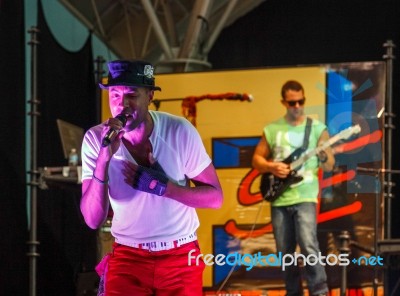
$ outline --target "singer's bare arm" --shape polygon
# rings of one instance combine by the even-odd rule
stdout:
[[[108,178],[108,174],[107,174],[109,163],[109,157],[100,153],[96,163],[96,167],[92,174],[98,179],[104,181],[104,183],[99,182],[92,177],[92,179],[86,179],[82,181],[82,196],[80,204],[80,208],[83,216],[86,223],[90,228],[95,229],[99,228],[105,221],[107,217],[109,209],[108,186],[107,182]],[[103,149],[100,151],[105,151],[109,149]]]
[[[171,181],[167,181],[166,192],[159,198],[171,198],[188,206],[196,208],[220,208],[223,201],[223,192],[213,164],[212,163],[207,167],[197,176],[190,180],[195,185],[191,187],[187,186],[181,186]],[[138,165],[130,162],[125,162],[125,168],[123,172],[125,176],[125,182],[130,185],[137,180],[137,174],[140,174],[140,169]]]
[[[82,197],[80,203],[80,209],[86,223],[90,228],[95,229],[99,228],[105,221],[108,215],[109,209],[108,186],[108,168],[111,157],[118,149],[120,144],[120,140],[125,132],[120,132],[116,138],[112,142],[109,146],[100,148],[99,153],[93,173],[92,179],[86,179],[82,181]],[[118,129],[122,127],[117,125],[121,123],[107,124],[111,128]],[[102,133],[102,139],[109,130],[105,127]],[[101,183],[102,180],[105,183]],[[98,179],[97,181],[94,176]]]
[[[221,208],[223,201],[223,194],[220,183],[215,171],[214,166],[211,164],[206,168],[197,176],[191,180],[195,186],[193,187],[186,187],[180,186],[170,181],[168,182],[166,190],[164,197],[170,198],[182,203],[188,206],[196,208]]]

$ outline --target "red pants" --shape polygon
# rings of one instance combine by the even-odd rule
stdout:
[[[202,296],[202,274],[206,264],[201,260],[198,261],[198,266],[196,266],[196,260],[191,260],[190,267],[188,261],[188,253],[192,250],[196,250],[191,253],[191,259],[201,253],[200,251],[197,240],[173,249],[153,252],[147,250],[129,247],[115,243],[112,254],[110,255],[105,280],[105,296],[146,296],[150,295],[165,296]]]

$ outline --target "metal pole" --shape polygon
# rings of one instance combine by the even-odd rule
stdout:
[[[350,254],[351,249],[350,248],[350,235],[348,231],[342,231],[340,235],[339,236],[340,244],[340,248],[339,250],[341,254]],[[343,264],[342,268],[341,275],[340,296],[346,296],[347,284],[347,266]]]
[[[30,175],[30,182],[27,183],[30,187],[30,218],[29,241],[27,242],[29,249],[27,255],[29,258],[29,296],[36,296],[37,258],[39,255],[37,248],[39,242],[37,239],[37,191],[39,184],[38,180],[39,178],[39,172],[37,168],[37,119],[40,114],[37,110],[37,107],[40,102],[37,98],[37,46],[39,43],[37,39],[37,33],[40,31],[35,27],[31,27],[31,29],[27,32],[31,34],[31,41],[28,43],[31,47],[31,99],[29,102],[32,110],[28,113],[31,118],[31,142],[30,149],[31,164],[29,173]]]
[[[101,122],[101,107],[102,103],[101,98],[102,100],[101,94],[102,94],[101,90],[98,86],[98,84],[102,82],[102,78],[105,72],[103,69],[103,65],[105,61],[102,56],[96,56],[98,57],[94,60],[95,64],[95,71],[94,69],[95,75],[95,82],[97,86],[96,89],[96,122]]]
[[[376,259],[379,254],[378,245],[378,233],[380,221],[381,213],[380,215],[381,203],[381,191],[382,193],[380,186],[382,179],[383,176],[378,172],[376,173],[375,180],[375,211],[374,238],[374,255]],[[376,296],[378,295],[378,287],[379,283],[378,272],[378,267],[374,266],[373,292],[373,295]],[[381,236],[380,233],[379,236]]]
[[[393,123],[393,119],[395,115],[392,110],[392,100],[393,78],[393,61],[394,57],[393,50],[395,46],[391,40],[389,40],[382,46],[386,48],[386,53],[383,57],[386,62],[386,93],[385,108],[386,110],[384,114],[385,118],[385,135],[384,164],[386,169],[391,173],[392,165],[392,132],[395,127]],[[385,190],[384,194],[385,200],[385,226],[384,238],[390,240],[392,235],[392,200],[393,196],[392,191],[392,187],[395,185],[392,181],[392,174],[390,173],[384,175],[384,186]],[[389,282],[390,271],[386,269],[384,272],[384,294],[389,296],[389,288],[390,280]],[[388,258],[390,261],[390,254]]]
[[[383,45],[386,49],[386,53],[383,57],[386,61],[386,93],[385,110],[386,108],[385,116],[387,119],[385,122],[386,135],[385,140],[385,157],[384,157],[386,169],[390,171],[392,168],[392,132],[394,128],[393,119],[395,115],[392,110],[392,106],[393,70],[393,61],[394,57],[393,53],[393,49],[395,46],[391,40],[389,40]],[[392,209],[392,200],[393,196],[391,190],[393,186],[391,173],[386,175],[386,180],[384,184],[387,190],[385,196],[386,194],[386,238],[390,239],[392,231],[391,229]]]

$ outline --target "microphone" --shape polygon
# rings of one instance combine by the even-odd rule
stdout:
[[[104,137],[102,141],[102,147],[104,147],[108,146],[117,135],[118,135],[119,131],[112,128],[110,128],[106,135]],[[127,114],[124,112],[122,112],[115,117],[115,119],[117,119],[122,123],[122,127],[125,127],[127,120]]]

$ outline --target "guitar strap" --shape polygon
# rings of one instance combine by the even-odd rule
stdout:
[[[304,137],[303,144],[302,148],[300,148],[304,151],[302,152],[306,151],[307,148],[309,143],[309,138],[311,127],[312,119],[308,117],[307,116],[307,120],[306,124]]]
[[[307,118],[303,142],[303,145],[292,152],[288,158],[293,160],[294,159],[300,157],[300,155],[306,151],[308,147],[309,143],[309,138],[311,129],[312,119],[308,117]]]

